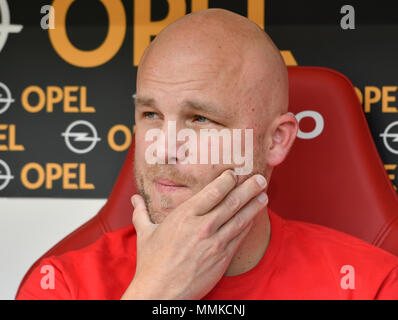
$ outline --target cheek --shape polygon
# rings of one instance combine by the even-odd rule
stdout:
[[[135,155],[136,159],[141,161],[145,161],[145,152],[150,144],[154,142],[149,141],[145,141],[146,130],[143,129],[136,127],[135,136]]]
[[[200,190],[202,189],[211,182],[224,172],[226,170],[233,167],[231,166],[233,165],[223,165],[199,164],[191,167],[189,171],[196,176],[198,181],[199,181],[199,185],[196,187]]]
[[[145,157],[146,144],[144,135],[140,135],[140,132],[136,130],[135,135],[135,140],[134,161],[134,170],[136,178],[141,177],[143,176],[145,169],[146,166]]]
[[[267,149],[265,144],[256,144],[254,145],[253,156],[253,172],[257,172],[262,174],[264,175],[266,171],[267,163]]]

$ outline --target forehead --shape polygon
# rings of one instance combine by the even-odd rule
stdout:
[[[236,61],[229,61],[218,56],[212,58],[205,55],[196,54],[188,55],[182,55],[181,52],[167,60],[167,56],[150,56],[146,60],[140,67],[137,78],[137,99],[138,103],[145,102],[171,104],[182,106],[210,107],[218,109],[225,113],[225,116],[239,112],[241,102],[246,100],[244,93],[244,85],[241,74],[242,69],[242,65]]]
[[[213,52],[199,52],[189,49],[180,50],[174,48],[161,55],[157,50],[146,58],[143,64],[139,66],[137,77],[137,84],[138,88],[145,86],[152,86],[152,85],[176,87],[178,89],[209,89],[216,85],[229,86],[237,82],[240,76],[242,65],[233,59],[224,57]],[[218,89],[223,89],[219,86]]]

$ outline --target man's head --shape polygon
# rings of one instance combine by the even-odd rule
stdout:
[[[145,136],[149,129],[160,129],[166,134],[165,148],[156,156],[166,155],[172,149],[167,147],[171,142],[167,133],[169,121],[175,121],[176,131],[192,128],[199,138],[201,129],[253,129],[253,170],[247,175],[239,176],[240,183],[255,173],[262,173],[269,182],[273,167],[282,162],[290,150],[298,130],[297,122],[292,114],[287,113],[288,103],[288,81],[286,68],[279,51],[265,32],[254,23],[242,16],[222,9],[210,9],[187,15],[166,27],[150,44],[142,57],[138,68],[135,119],[136,124],[135,175],[137,188],[146,202],[152,222],[160,223],[170,211],[196,193],[226,169],[240,167],[235,163],[223,163],[221,147],[220,164],[182,164],[179,156],[175,157],[175,164],[149,164],[145,157],[146,150],[152,142],[145,141]],[[198,149],[207,148],[211,149],[211,145],[201,146],[198,141]],[[177,142],[176,149],[185,142]],[[245,142],[244,133],[241,140]],[[242,152],[246,149],[242,145]]]

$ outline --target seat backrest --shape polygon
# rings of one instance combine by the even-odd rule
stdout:
[[[375,146],[353,86],[345,76],[330,69],[314,67],[289,67],[290,96],[289,111],[294,113],[299,120],[300,131],[292,148],[285,161],[274,169],[268,191],[270,208],[282,217],[305,221],[323,225],[348,233],[398,255],[398,197],[389,180]],[[136,191],[134,183],[134,141],[107,202],[96,216],[69,235],[43,255],[30,269],[21,283],[20,288],[29,274],[42,258],[85,247],[93,242],[105,233],[131,224],[133,208],[129,199]]]
[[[269,206],[282,217],[310,222],[326,226],[345,232],[398,255],[398,198],[377,151],[361,106],[352,84],[344,75],[330,69],[313,67],[289,67],[290,97],[289,111],[294,113],[300,122],[300,132],[286,160],[274,169],[269,188]]]

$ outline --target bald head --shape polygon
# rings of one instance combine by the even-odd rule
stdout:
[[[197,133],[189,148],[201,155],[203,151],[210,153],[216,146],[211,143],[199,144],[197,135],[206,130],[245,132],[244,142],[240,145],[239,138],[234,138],[234,151],[241,149],[253,170],[248,174],[239,177],[239,184],[255,173],[261,173],[269,180],[273,167],[282,162],[294,140],[297,130],[297,124],[294,117],[287,112],[288,102],[288,87],[287,70],[279,51],[263,30],[243,16],[222,9],[209,9],[184,16],[161,31],[147,48],[142,57],[138,68],[135,110],[136,131],[135,174],[137,188],[145,200],[154,221],[161,221],[169,211],[202,189],[226,169],[235,169],[242,166],[241,160],[232,162],[224,161],[215,165],[211,163],[183,164],[185,153],[177,154],[175,165],[168,164],[156,166],[147,163],[144,156],[152,147],[146,135],[151,129],[160,129],[165,135],[166,143],[184,144],[183,140],[175,141],[169,133],[169,123],[175,124],[177,132],[185,134],[183,129],[190,129]],[[165,194],[156,189],[155,181],[158,176],[187,186],[178,191]],[[164,153],[171,157],[175,157],[167,146],[161,147],[155,154],[162,159]],[[252,132],[252,140],[247,140],[246,132]],[[154,212],[160,212],[158,217]]]
[[[274,117],[287,112],[288,104],[288,80],[286,67],[278,49],[266,33],[255,23],[242,16],[223,9],[209,9],[186,15],[162,30],[147,48],[140,61],[137,78],[138,83],[147,70],[154,76],[161,76],[163,70],[169,79],[173,79],[173,76],[191,69],[202,69],[203,76],[212,74],[219,77],[229,95],[233,94],[234,100],[230,106],[238,115],[247,114],[248,109],[255,119],[261,120],[264,128],[264,121],[270,122]]]

